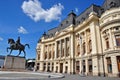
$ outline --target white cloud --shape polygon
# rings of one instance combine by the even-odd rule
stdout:
[[[3,39],[4,38],[0,37],[0,41],[3,41]]]
[[[77,9],[79,8],[75,8],[75,11],[77,14],[79,10]]]
[[[32,19],[36,22],[43,19],[46,21],[44,22],[51,22],[53,20],[60,20],[61,19],[60,16],[62,13],[63,8],[64,10],[64,6],[59,3],[57,5],[53,5],[51,8],[44,10],[46,9],[42,8],[42,6],[41,2],[40,2],[37,0],[27,0],[29,1],[24,1],[21,7],[22,7],[23,12]]]
[[[18,29],[18,33],[27,34],[28,32],[24,27],[20,26]]]

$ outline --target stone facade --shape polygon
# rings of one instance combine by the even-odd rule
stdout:
[[[105,1],[102,6],[98,6],[94,5],[90,6],[87,10],[77,17],[74,13],[75,12],[71,12],[65,20],[60,23],[60,24],[61,25],[56,28],[50,30],[46,33],[43,34],[43,35],[38,42],[36,50],[37,51],[36,64],[36,69],[40,71],[48,71],[62,73],[72,73],[81,74],[83,71],[85,75],[89,75],[100,76],[98,75],[104,76],[102,75],[109,76],[119,76],[120,72],[120,6],[120,1],[118,0],[105,0]]]
[[[6,56],[5,59],[4,66],[3,70],[13,70],[11,69],[15,70],[13,69],[18,70],[25,70],[25,66],[26,62],[25,58],[16,56],[9,55],[11,56]]]

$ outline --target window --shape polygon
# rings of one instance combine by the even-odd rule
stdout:
[[[43,71],[45,71],[46,67],[46,63],[44,63]]]
[[[115,36],[116,40],[116,46],[120,46],[120,35],[117,35]]]
[[[65,73],[69,72],[68,71],[68,66],[65,66]]]
[[[66,21],[66,24],[68,24],[68,21]]]
[[[86,47],[85,49],[86,45],[85,47],[85,41],[83,44],[83,56],[86,52]]]
[[[119,27],[114,28],[117,30],[119,30]]]
[[[89,45],[88,43],[89,48],[89,52],[93,51],[92,50],[92,44],[90,39],[89,41]]]
[[[45,54],[45,59],[47,59],[47,51]]]
[[[80,45],[78,43],[77,50],[77,56],[81,55],[80,54]]]
[[[62,58],[64,55],[64,47],[62,50]]]
[[[89,72],[92,72],[92,59],[90,59],[88,60]]]
[[[67,52],[66,56],[68,57],[69,55],[69,47],[67,48]]]
[[[112,73],[112,69],[111,58],[109,56],[107,59],[106,57],[107,63],[107,65],[108,73]]]
[[[109,39],[107,37],[105,41],[106,41],[106,49],[109,49],[110,48],[109,43]]]
[[[53,58],[54,60],[54,57],[55,51],[53,51],[52,59]]]
[[[40,60],[40,54],[38,54],[38,60]]]
[[[83,72],[86,72],[86,68],[85,61],[84,59],[82,62],[83,66],[82,64],[83,68]]]
[[[49,59],[51,59],[51,50],[49,53]]]
[[[79,63],[80,65],[79,61],[76,61],[76,72],[79,73],[80,69]]]

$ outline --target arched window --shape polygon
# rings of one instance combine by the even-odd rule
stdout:
[[[49,53],[49,59],[51,59],[51,50]]]
[[[88,45],[89,46],[89,50],[87,51],[91,52],[92,50],[92,43],[90,39]]]
[[[57,58],[60,57],[60,50],[58,50],[57,54]]]
[[[106,49],[109,49],[110,48],[109,43],[109,39],[107,38],[105,39],[106,45]]]
[[[69,47],[67,47],[67,52],[66,56],[68,57],[70,53],[69,51]]]
[[[77,50],[77,56],[81,55],[80,54],[80,45],[78,43]]]
[[[40,60],[40,54],[38,54],[38,60]]]
[[[115,36],[116,40],[116,46],[120,46],[120,35],[117,35]]]
[[[55,54],[54,56],[55,52],[54,50],[53,53],[52,57],[54,60],[54,58]]]
[[[44,59],[47,59],[47,52],[45,52]]]
[[[83,56],[86,52],[86,49],[85,42],[83,44]]]
[[[62,50],[62,58],[64,55],[64,47]]]

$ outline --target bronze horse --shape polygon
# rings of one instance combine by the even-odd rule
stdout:
[[[19,54],[17,55],[18,57],[21,53],[22,50],[24,53],[24,57],[26,57],[25,46],[29,46],[27,47],[30,48],[29,45],[30,44],[24,44],[26,45],[21,44],[17,45],[17,43],[14,43],[16,42],[12,39],[8,39],[8,44],[10,44],[10,47],[7,47],[7,53],[9,48],[11,50],[9,54],[10,56],[13,50],[19,50]]]

